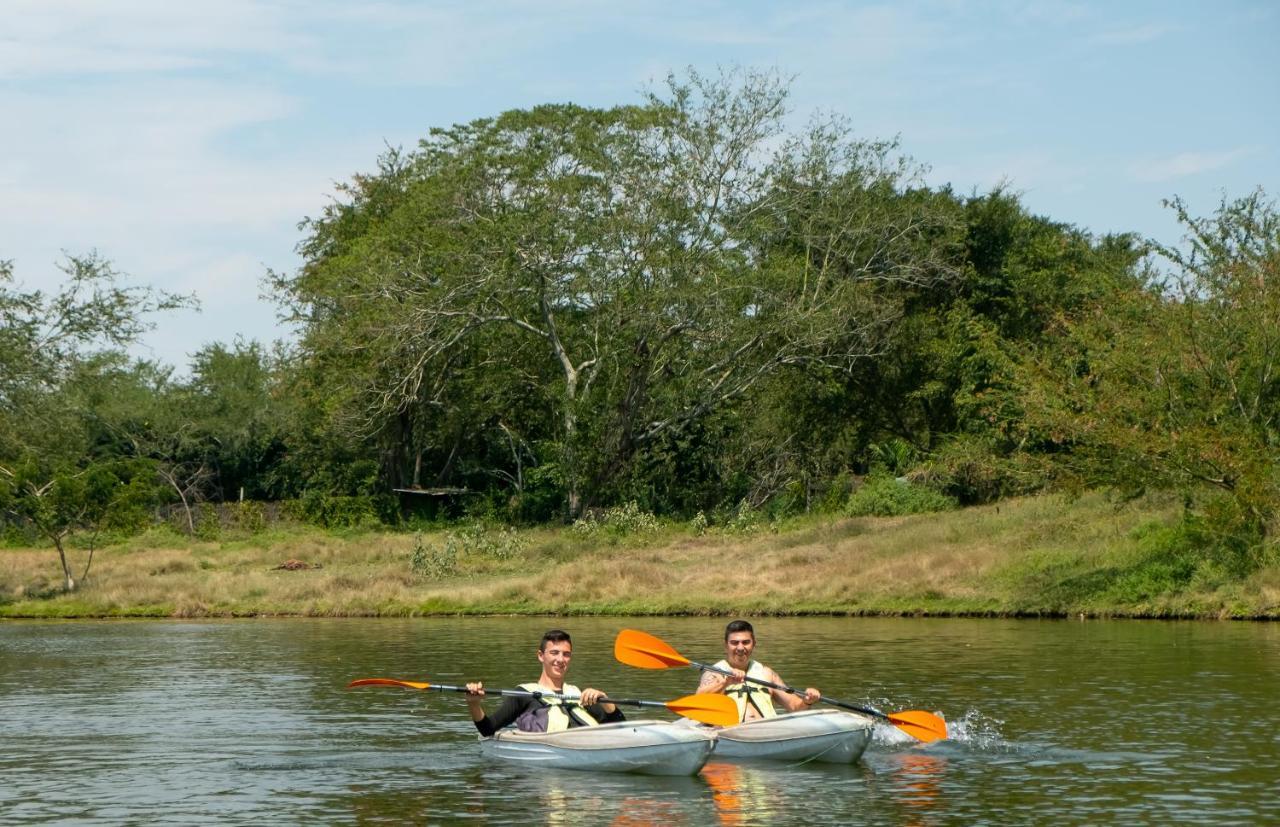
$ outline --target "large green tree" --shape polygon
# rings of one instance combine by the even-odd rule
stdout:
[[[752,502],[784,487],[808,503],[843,472],[866,472],[877,466],[941,486],[964,502],[984,501],[1038,487],[1046,477],[1029,458],[1043,446],[1025,428],[1018,366],[1027,350],[1038,345],[1061,316],[1142,282],[1134,275],[1141,248],[1128,236],[1094,238],[1079,229],[1029,213],[1016,196],[1003,190],[964,198],[950,191],[916,187],[867,198],[842,221],[862,231],[902,226],[908,217],[930,217],[905,257],[918,262],[945,256],[932,272],[951,272],[950,277],[879,283],[873,296],[880,316],[865,312],[863,319],[882,319],[875,336],[864,338],[878,347],[843,370],[816,363],[805,366],[802,376],[779,375],[752,404],[754,415],[744,426],[741,452],[733,461],[753,479]]]
[[[1184,492],[1191,501],[1208,491],[1218,529],[1241,539],[1265,537],[1272,530],[1280,507],[1280,213],[1261,191],[1222,204],[1210,218],[1192,216],[1180,200],[1170,203],[1187,232],[1183,246],[1156,246],[1147,289],[1127,291],[1068,319],[1038,364],[1041,378],[1030,414],[1033,425],[1056,436],[1077,472],[1088,482],[1116,485],[1126,490],[1169,489]]]
[[[97,530],[123,502],[136,504],[146,474],[95,451],[95,426],[82,396],[72,389],[89,373],[114,362],[108,354],[119,353],[149,328],[149,314],[192,304],[190,299],[147,288],[125,286],[109,263],[96,255],[69,257],[61,267],[66,277],[57,292],[25,291],[14,282],[11,263],[0,261],[0,502],[9,516],[33,525],[57,547],[67,590],[77,585],[62,539],[77,527]]]
[[[377,175],[352,182],[346,200],[309,225],[302,270],[276,279],[283,300],[303,324],[302,361],[314,375],[341,368],[350,389],[333,397],[353,432],[437,442],[433,453],[442,460],[449,420],[501,433],[507,459],[493,453],[508,478],[519,472],[523,443],[534,460],[555,466],[569,515],[628,473],[638,453],[691,432],[780,372],[815,367],[840,371],[881,351],[884,331],[902,309],[889,295],[900,285],[933,283],[956,275],[946,215],[901,194],[914,172],[891,145],[857,142],[840,122],[822,122],[793,138],[782,134],[786,88],[770,75],[678,80],[640,105],[599,110],[567,105],[537,107],[434,132],[413,155],[389,154]]]

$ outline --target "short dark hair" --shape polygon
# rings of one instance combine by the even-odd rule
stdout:
[[[570,635],[565,631],[558,629],[552,629],[545,632],[539,644],[539,651],[542,652],[546,650],[547,644],[552,643],[561,643],[559,642],[569,643],[572,647],[572,640]]]
[[[747,632],[751,634],[753,639],[755,638],[754,631],[752,624],[745,620],[735,620],[728,623],[725,629],[724,638],[726,642],[731,634],[739,632]]]

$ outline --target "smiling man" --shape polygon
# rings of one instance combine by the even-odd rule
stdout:
[[[541,639],[537,656],[543,668],[538,682],[522,684],[520,688],[529,692],[547,692],[568,696],[577,700],[542,697],[517,698],[507,696],[492,717],[486,715],[481,704],[484,691],[482,682],[467,683],[469,712],[479,732],[486,737],[514,722],[520,731],[558,731],[580,726],[589,726],[625,720],[625,715],[612,703],[599,703],[600,699],[608,696],[603,691],[592,688],[581,689],[565,682],[572,655],[571,635],[562,630],[554,629],[546,632]]]
[[[704,671],[697,693],[722,693],[732,697],[738,706],[740,721],[774,717],[778,714],[774,704],[781,704],[788,712],[809,708],[821,698],[820,692],[812,687],[805,689],[803,697],[743,681],[745,676],[785,686],[785,681],[772,669],[752,659],[756,643],[753,626],[745,620],[734,620],[726,626],[724,640],[726,658],[716,663],[715,667],[733,672],[733,677]]]

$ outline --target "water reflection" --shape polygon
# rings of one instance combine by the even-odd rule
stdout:
[[[553,827],[558,827],[580,823],[585,813],[599,813],[604,802],[597,795],[582,795],[582,788],[572,789],[559,776],[550,776],[540,790],[541,809],[545,816],[544,823]]]
[[[947,767],[947,759],[939,754],[923,750],[909,750],[889,756],[892,782],[895,792],[894,798],[904,809],[905,823],[911,825],[927,824],[935,821],[942,804],[942,780]]]
[[[556,770],[538,773],[507,770],[508,791],[536,805],[526,808],[524,821],[536,821],[556,827],[565,825],[602,824],[630,826],[699,823],[705,819],[690,819],[688,813],[707,798],[707,786],[700,777],[678,778],[627,775],[597,775]]]
[[[682,824],[688,823],[676,802],[658,800],[635,797],[626,797],[619,805],[621,812],[609,823],[614,827],[656,827],[660,825]]]
[[[643,825],[705,824],[712,821],[725,827],[786,821],[781,798],[795,779],[787,775],[788,768],[761,769],[724,762],[709,762],[697,777],[669,778],[634,776],[601,777],[574,773],[549,773],[529,782],[537,785],[543,823],[550,825],[609,824],[618,827],[639,827]]]
[[[717,817],[717,823],[729,827],[737,825],[762,823],[774,820],[777,806],[776,798],[778,794],[776,781],[770,782],[763,771],[756,769],[726,762],[710,762],[703,767],[702,776],[710,787]]]

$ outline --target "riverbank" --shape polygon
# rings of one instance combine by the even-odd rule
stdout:
[[[64,595],[54,549],[0,549],[0,617],[399,616],[441,614],[793,615],[1078,616],[1280,619],[1280,564],[1273,560],[1244,577],[1234,577],[1208,562],[1193,563],[1169,550],[1165,541],[1178,517],[1177,504],[1153,499],[1119,506],[1096,494],[1072,500],[1054,496],[1018,499],[954,512],[891,518],[810,517],[777,524],[742,524],[709,529],[699,524],[651,524],[522,530],[444,528],[425,533],[327,532],[296,525],[238,539],[195,541],[164,531],[98,550],[90,577],[78,591]],[[83,565],[84,551],[73,551],[77,570]]]

